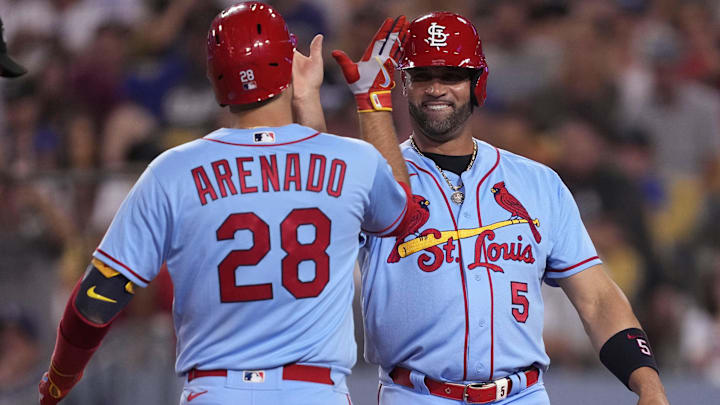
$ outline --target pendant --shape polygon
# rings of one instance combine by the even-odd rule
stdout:
[[[455,191],[451,196],[451,199],[454,203],[458,204],[462,204],[464,200],[464,195],[463,193],[459,191]]]

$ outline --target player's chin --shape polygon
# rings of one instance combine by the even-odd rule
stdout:
[[[458,129],[466,122],[470,115],[472,110],[468,104],[457,107],[453,104],[451,108],[442,109],[438,108],[430,109],[424,107],[423,104],[419,105],[409,104],[410,114],[426,136],[439,142],[448,141],[458,135]]]

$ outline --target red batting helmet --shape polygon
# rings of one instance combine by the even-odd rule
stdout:
[[[448,12],[433,12],[417,18],[409,24],[409,33],[404,45],[404,53],[399,63],[399,69],[406,69],[418,67],[447,66],[473,69],[477,72],[473,77],[473,89],[472,102],[477,105],[482,105],[486,97],[486,88],[488,69],[482,49],[482,44],[476,29],[470,21],[460,15]]]
[[[220,105],[235,105],[256,103],[275,97],[288,87],[291,80],[292,62],[296,41],[294,36],[290,33],[282,16],[267,4],[254,1],[249,1],[225,9],[213,20],[208,34],[207,55],[207,74],[213,86],[217,100]]]

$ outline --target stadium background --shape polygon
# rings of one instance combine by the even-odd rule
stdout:
[[[357,59],[384,17],[405,14],[411,19],[429,10],[451,10],[471,18],[480,31],[490,69],[487,105],[472,116],[476,137],[546,164],[558,171],[573,191],[589,230],[610,272],[631,300],[654,345],[672,403],[712,404],[720,397],[720,99],[720,2],[709,0],[536,0],[516,1],[283,0],[270,2],[285,16],[304,53],[314,33],[325,33],[325,83],[321,92],[329,131],[347,136],[358,136],[354,101],[328,52],[340,48]],[[145,165],[163,149],[200,137],[227,122],[227,113],[217,107],[205,75],[205,37],[211,18],[230,1],[216,0],[0,0],[0,9],[11,54],[31,71],[22,80],[0,81],[0,405],[36,403],[36,384],[48,361],[59,316],[71,290],[122,199]],[[136,296],[127,313],[115,325],[78,386],[64,403],[71,405],[177,404],[180,380],[172,374],[174,340],[169,313],[171,290],[166,277]],[[545,341],[553,363],[546,380],[553,404],[633,403],[632,396],[601,366],[569,301],[558,291],[547,288]],[[363,362],[361,353],[350,384],[355,404],[374,404],[376,396],[376,370]],[[406,106],[400,96],[394,102],[399,135],[404,139],[410,133]],[[358,340],[362,348],[361,323],[357,317]]]

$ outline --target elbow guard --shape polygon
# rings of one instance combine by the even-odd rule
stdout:
[[[133,283],[120,273],[112,269],[97,259],[93,259],[88,268],[75,298],[75,307],[87,320],[98,325],[107,325],[127,306],[134,294]]]

